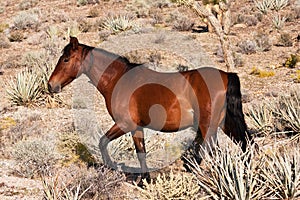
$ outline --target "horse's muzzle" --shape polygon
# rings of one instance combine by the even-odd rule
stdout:
[[[60,84],[56,85],[53,86],[49,81],[48,83],[48,91],[51,93],[57,93],[61,92],[61,85]]]

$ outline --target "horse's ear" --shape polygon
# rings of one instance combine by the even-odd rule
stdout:
[[[75,37],[70,36],[70,43],[72,47],[72,50],[77,50],[78,48],[79,43],[77,38]]]

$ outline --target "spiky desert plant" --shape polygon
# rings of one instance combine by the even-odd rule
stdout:
[[[279,99],[279,103],[277,109],[272,112],[275,112],[278,116],[279,118],[285,121],[285,125],[286,127],[291,129],[295,132],[300,132],[300,104],[299,97],[300,99],[300,94],[298,90],[295,90],[294,92],[293,90],[289,96],[281,96]]]
[[[272,8],[276,10],[277,11],[281,10],[282,9],[288,5],[289,1],[290,0],[273,0],[272,4]]]
[[[254,128],[260,132],[267,133],[271,133],[269,132],[273,131],[274,126],[274,116],[272,110],[268,104],[266,103],[261,103],[259,104],[254,104],[249,107],[246,113],[246,119],[250,126]]]
[[[42,96],[42,91],[40,86],[41,84],[41,80],[37,74],[32,72],[31,70],[26,70],[18,74],[15,78],[16,79],[12,79],[8,82],[8,86],[6,90],[9,99],[13,104],[20,105],[26,105],[24,106],[32,105],[38,102],[38,101]]]
[[[280,152],[270,152],[265,158],[265,163],[260,168],[261,180],[267,187],[269,191],[268,197],[276,197],[280,199],[294,199],[300,196],[300,151],[299,147],[294,147],[292,152],[282,148]]]
[[[170,174],[159,174],[154,183],[152,179],[150,184],[146,182],[148,181],[144,180],[143,179],[144,189],[143,191],[142,189],[142,195],[147,199],[155,200],[156,199],[166,200],[173,199],[200,199],[199,192],[200,187],[198,186],[197,181],[193,175],[190,175],[186,173],[181,173],[176,174],[171,171]],[[208,197],[204,197],[201,199],[206,199]]]
[[[207,149],[202,148],[201,153],[203,158],[204,166],[200,165],[194,160],[190,160],[190,167],[193,172],[196,176],[199,184],[206,192],[213,199],[233,199],[238,200],[261,199],[264,194],[264,187],[258,184],[257,177],[258,179],[258,174],[256,172],[258,162],[251,160],[253,153],[250,147],[245,154],[240,151],[234,152],[228,147],[224,148],[218,147],[214,145],[208,145]]]
[[[277,29],[279,30],[282,29],[285,24],[285,21],[288,19],[284,16],[282,17],[278,14],[274,16],[273,15],[272,23],[273,21],[273,26]]]
[[[273,1],[274,0],[265,0],[259,1],[255,0],[254,2],[257,9],[264,14],[268,14],[266,13],[271,9]]]
[[[132,29],[133,28],[136,26],[135,22],[133,21],[133,17],[132,17],[128,15],[119,15],[115,16],[107,17],[105,21],[103,22],[102,26],[103,28],[111,31],[116,34],[120,32],[121,32]]]
[[[62,188],[60,188],[58,182],[58,175],[54,178],[50,178],[42,177],[43,189],[44,194],[43,199],[50,200],[56,200],[60,199],[69,200],[79,200],[83,198],[83,197],[92,186],[91,184],[88,188],[86,188],[82,189],[82,187],[80,181],[76,187],[75,185],[70,188],[67,187],[65,183],[63,183],[61,184],[65,186]]]

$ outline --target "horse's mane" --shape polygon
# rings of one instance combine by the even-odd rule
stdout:
[[[83,46],[83,55],[81,56],[85,57],[89,51],[94,50],[95,50],[102,53],[103,54],[107,57],[108,57],[119,60],[120,62],[125,63],[128,67],[133,68],[141,65],[143,64],[135,63],[131,63],[126,57],[122,56],[119,55],[105,50],[100,48],[97,48],[83,44],[79,44],[82,48]],[[62,53],[66,55],[68,57],[70,56],[70,52],[72,47],[71,44],[67,44],[62,51]]]

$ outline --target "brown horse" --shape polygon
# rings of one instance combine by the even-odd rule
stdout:
[[[238,76],[234,73],[229,73],[213,68],[201,68],[184,72],[164,73],[160,73],[139,65],[131,63],[126,59],[115,54],[110,53],[104,50],[88,46],[83,44],[79,44],[78,39],[70,36],[70,42],[64,49],[55,69],[50,78],[48,85],[50,92],[60,92],[62,88],[84,73],[97,88],[104,97],[108,111],[115,123],[100,140],[99,145],[105,165],[113,165],[107,150],[107,146],[109,142],[123,135],[128,132],[131,132],[140,164],[143,178],[149,178],[148,169],[146,163],[146,151],[144,142],[143,127],[165,132],[174,132],[189,127],[193,127],[198,131],[194,142],[196,151],[199,152],[200,146],[204,140],[215,135],[219,126],[234,141],[242,144],[242,150],[246,151],[247,139],[249,137],[242,110],[240,84]],[[196,159],[200,161],[200,156],[196,154]]]

